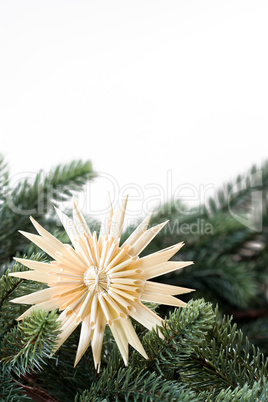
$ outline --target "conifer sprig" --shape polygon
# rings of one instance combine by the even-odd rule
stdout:
[[[41,371],[43,366],[46,364],[46,359],[49,359],[59,333],[60,324],[57,320],[59,317],[55,309],[48,314],[46,310],[36,309],[31,315],[5,335],[3,339],[2,338],[1,357],[5,371],[12,371],[18,376],[24,375],[28,372],[35,371]]]
[[[194,301],[190,301],[187,308],[183,309],[177,309],[164,321],[163,325],[156,330],[151,331],[144,336],[144,341],[148,349],[149,361],[147,365],[147,369],[156,371],[158,375],[162,375],[171,380],[178,378],[178,362],[182,365],[185,360],[189,359],[194,347],[201,344],[206,337],[207,332],[211,329],[215,318],[215,314],[210,303],[206,303],[201,299]],[[134,359],[133,366],[136,366],[137,362]]]
[[[138,372],[132,368],[122,368],[117,371],[111,370],[111,368],[107,368],[102,374],[98,382],[92,385],[90,389],[83,392],[81,396],[77,395],[74,402],[84,402],[123,401],[141,401],[145,402],[154,401],[167,401],[171,402],[182,401],[190,401],[194,400],[198,402],[202,401],[195,392],[186,389],[175,381],[167,381],[164,377],[158,376],[153,372],[153,373],[148,372],[147,370]]]
[[[0,367],[0,401],[3,402],[28,402],[32,400],[23,392],[23,388],[17,383],[13,381],[15,380],[9,375],[3,371],[3,368],[1,364]]]

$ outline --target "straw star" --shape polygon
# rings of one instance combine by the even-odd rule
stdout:
[[[161,324],[162,319],[141,302],[152,302],[174,306],[183,306],[187,304],[178,299],[174,295],[190,292],[192,289],[163,284],[148,280],[191,264],[193,262],[168,261],[184,244],[180,243],[141,258],[138,256],[163,227],[167,222],[162,223],[151,228],[147,229],[152,213],[148,214],[133,233],[120,246],[120,240],[127,201],[127,197],[114,212],[110,204],[109,212],[103,221],[99,235],[91,232],[75,200],[74,199],[73,219],[56,209],[59,217],[68,235],[73,246],[61,242],[47,231],[32,218],[30,218],[39,235],[20,232],[54,259],[48,263],[18,258],[14,259],[31,269],[31,271],[11,273],[10,276],[46,283],[48,288],[12,300],[13,303],[34,304],[17,319],[20,320],[29,315],[33,309],[38,308],[49,310],[57,308],[61,311],[59,316],[62,326],[55,352],[65,341],[81,322],[80,337],[75,362],[77,364],[91,343],[95,367],[99,372],[101,361],[101,353],[105,328],[109,325],[126,366],[128,362],[128,348],[129,344],[147,359],[147,355],[133,327],[130,317],[134,319],[150,330]]]

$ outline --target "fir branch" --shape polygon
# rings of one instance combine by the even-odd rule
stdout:
[[[264,356],[258,349],[250,345],[249,341],[244,337],[242,332],[237,330],[236,324],[232,325],[232,320],[225,317],[221,323],[215,321],[213,329],[209,331],[207,339],[203,341],[201,345],[196,345],[193,352],[190,357],[184,361],[183,365],[178,361],[178,368],[180,368],[181,379],[183,383],[187,383],[191,388],[196,390],[212,388],[219,391],[230,386],[231,391],[238,387],[242,388],[245,383],[252,387],[255,381],[262,384],[267,375],[268,360]]]
[[[46,367],[43,371],[36,373],[36,381],[42,385],[42,389],[50,395],[60,401],[69,402],[73,402],[78,390],[83,390],[88,388],[90,384],[96,381],[98,376],[94,367],[94,363],[91,348],[87,352],[82,358],[77,366],[74,369],[74,364],[77,346],[80,334],[80,328],[77,328],[54,355],[55,359],[48,359]],[[116,365],[114,359],[109,355],[109,363],[112,362],[113,368],[120,367],[120,365]]]
[[[14,380],[10,374],[4,373],[4,372],[1,365],[0,368],[0,402],[27,402],[32,400],[23,392],[23,387],[21,387],[19,383],[14,382]]]
[[[146,363],[147,369],[155,371],[160,375],[172,380],[178,378],[177,373],[178,363],[182,362],[190,356],[195,346],[200,345],[205,338],[208,331],[212,326],[215,319],[215,314],[210,303],[204,303],[204,299],[189,302],[188,307],[175,309],[174,313],[169,315],[169,319],[165,321],[164,326],[160,326],[157,331],[153,330],[146,334],[143,339],[143,344],[146,346],[149,359]],[[142,364],[139,356],[134,352],[132,363],[134,367]]]
[[[213,389],[219,392],[230,387],[232,391],[237,387],[242,387],[246,382],[252,387],[255,381],[262,384],[267,375],[268,362],[258,349],[250,345],[243,335],[241,331],[237,331],[237,326],[232,324],[231,319],[224,318],[220,324],[210,305],[197,300],[189,303],[189,308],[176,309],[163,326],[156,331],[152,331],[144,336],[143,342],[146,346],[150,361],[146,363],[147,370],[154,371],[159,375],[170,380],[179,379],[185,385],[196,391]],[[140,357],[135,353],[131,362],[132,366],[143,368],[143,363]]]
[[[268,398],[268,386],[266,381],[263,382],[265,383],[261,384],[259,382],[255,382],[251,388],[247,383],[242,387],[239,386],[234,389],[229,388],[221,390],[221,392],[217,394],[215,391],[207,393],[208,392],[203,392],[199,395],[202,397],[208,402],[223,402],[221,401],[230,402],[253,401],[266,402]]]
[[[174,402],[179,400],[182,401],[192,401],[194,397],[194,401],[202,401],[193,391],[184,389],[184,388],[174,381],[167,381],[161,377],[157,377],[155,373],[151,373],[147,371],[143,371],[137,372],[137,370],[130,368],[126,368],[115,371],[111,367],[104,370],[97,383],[92,384],[91,388],[83,392],[81,396],[77,395],[74,402],[129,401],[140,401],[144,402],[149,401],[167,401]]]
[[[60,322],[57,320],[58,316],[55,310],[49,313],[40,309],[36,309],[15,328],[5,335],[2,341],[1,357],[5,371],[12,371],[19,376],[24,375],[30,371],[40,371],[48,358],[49,358],[55,344],[57,336],[59,332]]]

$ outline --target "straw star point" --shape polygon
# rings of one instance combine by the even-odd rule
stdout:
[[[193,291],[191,289],[149,281],[151,279],[161,275],[191,265],[192,261],[168,261],[183,246],[182,242],[144,257],[138,257],[167,222],[148,228],[152,213],[150,212],[121,246],[120,241],[127,200],[127,196],[114,212],[110,202],[108,214],[103,219],[99,235],[91,232],[75,199],[73,201],[73,220],[56,208],[57,213],[73,246],[61,242],[31,217],[32,222],[39,235],[20,232],[53,258],[49,263],[17,258],[16,260],[32,270],[30,271],[11,273],[11,276],[47,283],[48,288],[17,298],[11,302],[33,305],[20,316],[18,320],[25,318],[37,307],[48,310],[59,308],[62,333],[61,331],[54,353],[61,346],[80,323],[81,329],[75,362],[75,366],[91,344],[95,368],[100,371],[103,338],[106,326],[110,327],[125,364],[128,365],[128,346],[130,345],[146,359],[147,355],[135,331],[130,318],[134,319],[150,330],[161,324],[163,319],[143,304],[143,302],[151,302],[176,306],[183,306],[187,304],[173,296]]]

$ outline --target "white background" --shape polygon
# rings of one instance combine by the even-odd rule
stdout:
[[[80,158],[92,160],[94,168],[103,176],[87,188],[87,207],[97,214],[102,207],[107,190],[111,190],[113,201],[120,193],[127,192],[131,195],[130,210],[136,215],[150,208],[140,200],[155,196],[151,204],[179,196],[201,202],[221,184],[244,172],[255,163],[259,165],[267,158],[268,100],[268,4],[266,0],[158,1],[76,1],[22,1],[0,0],[0,149],[9,163],[14,177],[28,175],[40,169],[48,170],[54,165]]]

